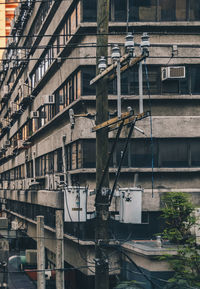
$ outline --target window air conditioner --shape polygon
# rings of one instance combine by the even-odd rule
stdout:
[[[3,89],[3,93],[6,94],[10,93],[9,92],[9,86],[8,85],[4,85]]]
[[[8,147],[12,144],[11,143],[10,140],[6,140],[5,142],[5,146]]]
[[[180,79],[185,78],[185,66],[172,66],[168,67],[162,67],[161,70],[161,77],[162,81],[164,81],[168,79]]]
[[[55,95],[53,94],[51,95],[44,95],[43,98],[43,104],[54,104],[55,102]]]
[[[31,111],[30,116],[31,120],[33,118],[39,118],[39,111]]]

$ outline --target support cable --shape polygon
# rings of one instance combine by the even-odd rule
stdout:
[[[125,154],[127,150],[128,144],[132,134],[137,118],[135,118],[133,122],[132,121],[128,136],[126,139],[126,141],[120,161],[117,172],[115,180],[113,186],[110,197],[109,204],[111,204],[112,200],[115,190],[120,174],[121,170],[121,168],[125,155]]]

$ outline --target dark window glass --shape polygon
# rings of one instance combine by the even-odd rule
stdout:
[[[115,13],[114,17],[115,21],[126,21],[127,17],[127,0],[116,0],[114,1],[115,9]]]
[[[147,70],[144,65],[143,68],[143,92],[144,94],[148,94],[148,83],[149,81],[150,93],[153,94],[160,94],[161,92],[161,86],[160,67],[158,66],[151,66],[153,65],[149,66],[148,65]]]
[[[195,140],[191,141],[190,149],[191,151],[191,166],[200,166],[200,141],[198,140]]]
[[[83,155],[83,167],[86,168],[95,168],[96,166],[96,145],[95,140],[87,140],[89,141],[85,141],[84,140],[82,149]]]
[[[179,21],[183,21],[187,20],[187,0],[176,0],[176,20]]]
[[[152,140],[133,140],[131,141],[130,150],[130,154],[131,166],[134,167],[151,167],[152,165],[152,148],[153,150],[153,158],[154,166],[157,166],[157,144],[155,140],[153,141],[153,145],[151,141]]]
[[[91,79],[95,77],[96,73],[95,72],[95,67],[91,66],[87,66],[89,67],[84,67],[82,70],[82,95],[95,95],[96,93],[95,85],[90,86],[90,84],[89,84]]]
[[[189,15],[189,19],[192,21],[199,21],[200,19],[200,2],[196,0],[190,0],[190,6]]]
[[[159,1],[160,3],[160,7],[158,7],[159,12],[161,16],[161,21],[175,21],[176,4],[176,1],[174,0],[161,0]]]
[[[194,65],[192,66],[191,67],[191,93],[194,94],[199,94],[200,92],[200,80],[199,82],[200,76],[200,66],[198,65]]]
[[[170,93],[179,94],[179,80],[175,80],[169,79],[171,80],[166,80],[162,82],[162,92],[167,94]]]
[[[53,173],[54,171],[54,153],[52,152],[48,154],[48,173]]]
[[[97,18],[97,1],[95,0],[85,0],[81,1],[83,2],[83,21],[88,22],[86,21],[91,22],[96,22]]]
[[[130,13],[129,20],[132,21],[156,21],[157,17],[157,5],[156,0],[130,0],[129,5],[130,9]]]
[[[61,148],[57,150],[57,172],[62,172],[63,170],[63,163],[62,152],[62,148]]]
[[[161,167],[187,167],[188,165],[188,145],[186,141],[177,140],[171,139],[173,140],[160,140],[159,145],[160,159],[159,157]]]

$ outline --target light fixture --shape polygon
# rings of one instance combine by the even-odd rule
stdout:
[[[104,56],[100,56],[102,57],[100,58],[98,64],[98,68],[100,71],[101,74],[107,67],[106,58]]]

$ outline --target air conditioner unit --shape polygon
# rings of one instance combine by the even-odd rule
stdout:
[[[19,225],[17,221],[12,221],[11,224],[11,230],[18,230],[19,229]]]
[[[8,181],[3,181],[3,189],[8,189]]]
[[[13,60],[9,63],[9,68],[12,69],[15,67],[15,64]]]
[[[5,146],[8,147],[12,144],[11,143],[10,140],[6,140],[5,142]]]
[[[161,70],[161,77],[162,81],[164,81],[168,79],[180,79],[185,78],[185,66],[172,66],[168,67],[162,67]]]
[[[39,111],[31,111],[30,116],[31,120],[33,118],[39,118]]]
[[[3,93],[6,94],[10,93],[9,92],[9,86],[8,85],[4,85],[3,89]]]
[[[54,104],[55,102],[55,95],[53,94],[51,95],[43,95],[43,102],[44,106],[46,104]]]
[[[23,146],[24,140],[17,140],[17,146],[18,148],[22,148]]]
[[[13,46],[16,44],[16,43],[13,38],[14,37],[9,37],[7,41],[7,45],[8,47]]]
[[[15,15],[14,18],[15,22],[17,22],[20,16],[21,5],[19,5],[19,6],[15,8],[14,15]]]
[[[3,147],[4,151],[8,150],[7,149],[7,146],[4,142]]]

